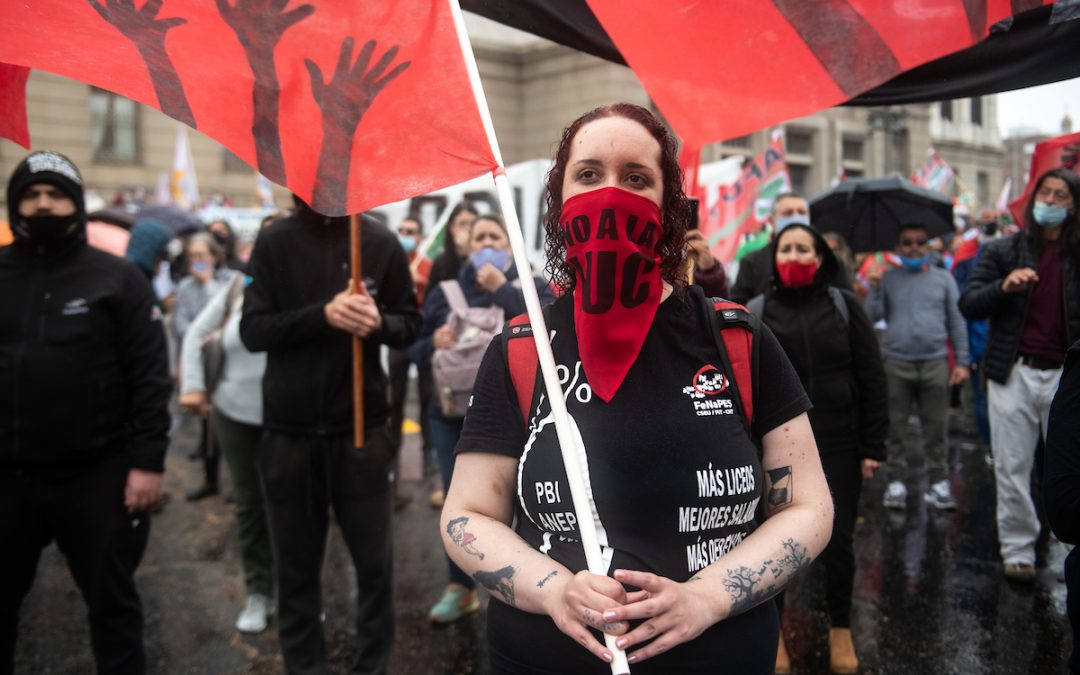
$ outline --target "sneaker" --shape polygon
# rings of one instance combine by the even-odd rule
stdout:
[[[248,634],[259,634],[267,628],[269,618],[273,611],[273,602],[269,597],[259,594],[247,595],[245,608],[239,616],[236,623],[236,629],[240,632]]]
[[[432,492],[429,499],[431,507],[435,509],[442,509],[445,502],[445,492],[441,489]]]
[[[951,493],[949,486],[948,481],[942,480],[931,485],[924,496],[925,502],[935,508],[941,510],[950,510],[956,508],[956,503]]]
[[[893,481],[888,484],[883,500],[883,504],[886,508],[895,509],[903,509],[906,507],[907,493],[906,487],[901,481]]]
[[[1036,577],[1036,571],[1034,566],[1028,563],[1005,563],[1004,568],[1004,574],[1007,579],[1023,583],[1032,583]]]
[[[450,583],[446,588],[442,596],[429,613],[430,620],[434,623],[446,624],[454,622],[466,615],[478,611],[479,603],[476,591],[472,589],[468,589],[457,583]]]

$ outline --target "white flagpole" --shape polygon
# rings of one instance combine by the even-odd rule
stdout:
[[[533,276],[507,176],[474,56],[466,31],[458,0],[448,0],[464,60],[478,108],[498,169],[493,172],[497,195],[506,224],[516,267],[523,292],[537,350],[541,370],[556,429],[585,555],[590,572],[606,576],[607,570],[597,537],[592,502],[581,472],[583,450],[571,428],[544,319],[535,286],[531,281]],[[610,665],[613,675],[628,675],[630,671],[625,652],[615,645],[615,636],[604,633],[605,641],[614,658]]]

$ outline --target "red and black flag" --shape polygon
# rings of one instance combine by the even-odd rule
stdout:
[[[448,3],[421,0],[384,0],[358,3],[318,0],[29,0],[5,7],[0,29],[0,62],[53,72],[98,86],[152,106],[214,138],[275,182],[285,185],[326,215],[353,213],[467,180],[496,167],[466,73]],[[10,123],[0,117],[0,132],[7,136]]]

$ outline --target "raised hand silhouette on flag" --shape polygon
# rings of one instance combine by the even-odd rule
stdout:
[[[345,203],[348,177],[351,163],[351,152],[356,129],[362,117],[385,86],[400,75],[412,64],[407,60],[386,72],[398,53],[398,46],[390,47],[369,71],[368,66],[376,47],[375,40],[366,41],[355,61],[352,63],[353,37],[346,37],[342,43],[337,64],[330,82],[325,82],[319,66],[310,59],[304,60],[311,78],[313,96],[322,113],[323,138],[317,171],[312,206],[316,211],[322,211],[328,205]]]
[[[103,5],[97,0],[88,0],[90,4],[104,20],[112,25],[135,44],[148,69],[162,112],[196,129],[196,121],[186,96],[181,79],[165,47],[165,41],[168,31],[187,22],[185,18],[178,17],[162,19],[157,19],[163,0],[147,0],[141,8],[136,8],[133,0],[109,0]]]
[[[218,10],[224,20],[234,31],[244,50],[254,78],[252,131],[256,142],[256,159],[259,172],[274,182],[284,184],[286,180],[285,162],[282,154],[279,116],[281,88],[274,59],[275,49],[286,31],[312,14],[316,8],[310,4],[304,4],[285,12],[289,0],[236,0],[234,5],[228,0],[216,0]]]

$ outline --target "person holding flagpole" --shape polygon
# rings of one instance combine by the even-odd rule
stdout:
[[[544,312],[571,425],[576,434],[595,527],[608,574],[589,573],[547,398],[536,386],[523,420],[505,337],[493,340],[478,373],[441,522],[444,543],[451,559],[497,598],[489,607],[488,638],[493,673],[603,673],[615,657],[600,633],[616,636],[615,647],[626,650],[634,673],[709,672],[771,673],[776,655],[779,622],[771,598],[824,549],[831,529],[832,505],[806,412],[811,407],[796,373],[767,327],[753,332],[758,374],[738,383],[716,333],[716,312],[698,288],[685,286],[683,241],[691,207],[683,192],[674,138],[651,112],[632,104],[613,104],[585,113],[565,130],[548,181],[547,244],[549,276],[565,293]],[[744,420],[736,389],[752,386],[757,416]]]

